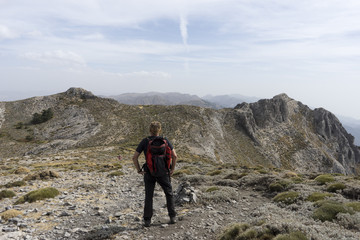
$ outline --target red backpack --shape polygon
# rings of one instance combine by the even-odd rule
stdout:
[[[146,158],[146,163],[151,175],[156,177],[160,177],[170,173],[169,172],[171,161],[171,150],[166,139],[162,137],[158,136],[152,139],[148,138],[149,142],[147,147]]]

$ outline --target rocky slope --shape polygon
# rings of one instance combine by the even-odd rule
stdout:
[[[218,239],[232,223],[244,223],[254,227],[252,232],[258,234],[265,229],[269,240],[278,235],[300,230],[308,239],[321,240],[356,240],[360,238],[360,212],[338,213],[332,221],[320,221],[313,217],[318,208],[308,197],[315,193],[325,193],[329,200],[345,204],[351,203],[360,197],[360,181],[356,178],[336,175],[333,179],[338,183],[344,183],[345,188],[334,193],[326,192],[331,182],[321,186],[314,178],[318,175],[300,175],[294,172],[263,168],[251,168],[231,166],[219,167],[208,163],[190,162],[183,161],[181,157],[172,181],[177,200],[178,223],[169,226],[165,202],[165,198],[159,186],[155,188],[154,206],[155,212],[151,228],[143,228],[142,217],[144,194],[144,188],[141,175],[137,174],[132,165],[131,158],[133,152],[132,148],[119,150],[115,147],[96,147],[62,151],[61,153],[36,156],[15,157],[1,160],[0,167],[0,181],[5,186],[0,186],[0,190],[12,191],[17,195],[0,200],[0,239],[32,240],[73,239],[93,240],[108,239]],[[47,187],[56,188],[61,193],[52,198],[14,205],[17,200],[32,191]],[[274,196],[287,191],[299,193],[292,203],[276,202]],[[23,186],[15,186],[14,182],[24,180]],[[47,175],[43,173],[51,170],[53,174]],[[119,153],[122,157],[121,161],[116,157]],[[282,188],[276,187],[278,183],[282,184]],[[253,236],[245,239],[258,239]]]
[[[182,156],[190,161],[195,160],[220,164],[235,164],[250,166],[261,165],[295,170],[300,172],[317,171],[351,174],[357,173],[357,169],[360,159],[359,149],[354,145],[352,136],[348,134],[334,115],[323,109],[313,110],[283,94],[273,98],[249,104],[240,104],[233,109],[223,109],[217,110],[191,106],[133,106],[120,104],[114,100],[97,97],[85,90],[72,88],[66,92],[50,96],[39,97],[13,102],[0,103],[0,157],[7,157],[60,152],[58,151],[82,147],[117,145],[122,148],[136,146],[141,138],[148,134],[148,126],[151,121],[158,120],[163,123],[164,133],[174,144]],[[34,113],[40,113],[49,107],[54,111],[54,118],[40,124],[29,124]]]

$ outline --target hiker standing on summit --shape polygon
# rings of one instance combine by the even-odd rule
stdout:
[[[170,178],[174,171],[176,163],[177,157],[175,150],[168,139],[160,136],[161,130],[161,123],[156,121],[155,121],[150,124],[150,132],[151,136],[143,139],[138,146],[133,157],[133,161],[138,173],[144,175],[145,191],[144,222],[144,227],[149,227],[151,223],[151,219],[153,214],[153,195],[156,182],[161,186],[166,196],[166,201],[168,213],[170,220],[170,224],[174,224],[176,221],[176,214],[172,189],[171,180]],[[138,159],[142,151],[144,153],[146,162],[141,169]]]

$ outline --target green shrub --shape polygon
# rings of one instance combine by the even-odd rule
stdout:
[[[292,232],[288,234],[281,234],[275,237],[274,240],[308,240],[308,237],[307,239],[306,235],[299,231],[294,231],[296,232]]]
[[[272,192],[280,192],[286,190],[286,189],[290,184],[290,182],[285,180],[281,180],[270,184],[269,186],[269,190]]]
[[[15,205],[20,204],[27,202],[31,203],[37,201],[37,200],[41,200],[49,198],[53,198],[60,194],[60,193],[57,189],[50,187],[46,188],[43,188],[38,190],[32,191],[28,193],[19,199],[15,202]]]
[[[43,123],[51,119],[52,117],[53,119],[53,112],[51,108],[50,108],[46,110],[43,110],[41,114],[37,113],[35,113],[34,112],[33,117],[31,121],[32,124],[38,124]]]
[[[332,197],[334,195],[330,193],[325,193],[315,192],[313,193],[312,194],[308,196],[306,200],[312,202],[316,202],[322,200],[323,200],[328,197]]]
[[[315,219],[323,221],[331,221],[337,217],[335,216],[339,213],[348,213],[353,214],[354,212],[349,208],[342,204],[337,202],[328,201],[324,201],[321,203],[319,203],[320,205],[314,212],[312,217]]]
[[[8,183],[4,185],[6,188],[17,187],[25,186],[26,184],[26,182],[24,181],[16,181],[14,182]]]
[[[314,180],[320,184],[323,185],[329,182],[334,182],[335,180],[333,176],[329,174],[325,174],[317,176]]]
[[[219,189],[219,187],[214,186],[209,188],[205,191],[207,192],[211,192],[220,190]]]
[[[110,172],[112,173],[108,174],[109,177],[118,176],[122,176],[125,174],[121,171],[116,171],[114,172]]]
[[[348,202],[350,203],[346,203],[345,206],[352,208],[354,211],[359,212],[360,212],[360,202]]]
[[[248,229],[249,229],[250,226],[248,224],[244,223],[235,223],[237,224],[233,224],[226,229],[222,235],[220,235],[218,239],[221,240],[233,240],[241,233]]]
[[[0,200],[1,200],[5,198],[10,198],[15,196],[16,195],[13,191],[7,190],[2,190],[0,193]]]
[[[296,192],[289,192],[291,191],[287,192],[280,193],[273,198],[273,201],[276,202],[282,202],[286,204],[291,204],[297,201],[298,197],[299,197],[300,193]]]
[[[345,184],[341,183],[334,183],[327,187],[327,191],[330,192],[336,192],[338,190],[342,190],[346,188]]]

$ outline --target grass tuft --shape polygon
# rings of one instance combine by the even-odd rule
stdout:
[[[327,191],[330,192],[335,192],[339,190],[342,190],[346,188],[345,184],[341,183],[334,183],[327,187]]]
[[[0,193],[0,200],[4,199],[5,198],[11,198],[15,196],[16,195],[13,191],[7,190],[2,190]]]
[[[9,209],[11,210],[8,210],[4,212],[0,213],[0,215],[1,219],[2,219],[6,221],[12,218],[16,217],[23,214],[21,213],[23,212],[13,209]]]
[[[122,176],[125,174],[121,171],[116,171],[114,172],[110,172],[112,173],[108,174],[109,177],[118,176]]]
[[[296,202],[299,197],[300,193],[296,192],[294,192],[288,191],[290,192],[286,192],[280,193],[273,198],[273,201],[276,202],[280,202],[284,203],[288,205]]]
[[[318,184],[323,185],[330,182],[334,182],[335,180],[333,176],[329,174],[324,174],[322,175],[317,176],[314,180],[318,183]]]
[[[315,202],[323,200],[328,197],[332,197],[334,195],[330,193],[325,193],[315,192],[311,194],[306,198],[306,200],[311,202]]]
[[[207,175],[211,176],[215,176],[221,174],[222,171],[220,170],[213,170],[215,171],[208,172]]]
[[[244,223],[238,223],[230,225],[218,239],[221,240],[231,240],[236,239],[237,236],[241,233],[245,231],[251,227],[248,224]]]
[[[214,186],[212,187],[211,187],[207,189],[206,188],[206,192],[212,192],[220,190],[219,189],[219,187]]]
[[[307,239],[306,235],[299,231],[294,231],[296,232],[292,232],[288,234],[281,234],[275,237],[274,240],[308,240],[308,237]]]
[[[317,220],[324,221],[331,221],[337,217],[335,216],[339,213],[347,213],[352,214],[354,213],[353,210],[340,203],[331,201],[322,201],[324,202],[320,203],[320,207],[315,210],[312,217]]]
[[[18,187],[25,186],[26,184],[26,182],[24,181],[16,181],[14,182],[8,183],[4,185],[6,188]]]
[[[60,194],[60,192],[56,189],[52,187],[47,187],[49,188],[43,188],[38,190],[32,191],[28,193],[19,199],[15,202],[15,205],[20,204],[27,202],[31,203],[37,201],[37,200],[41,200],[49,198],[53,198]]]
[[[346,203],[345,206],[353,209],[354,211],[359,212],[360,212],[360,202],[348,202],[350,203]]]

